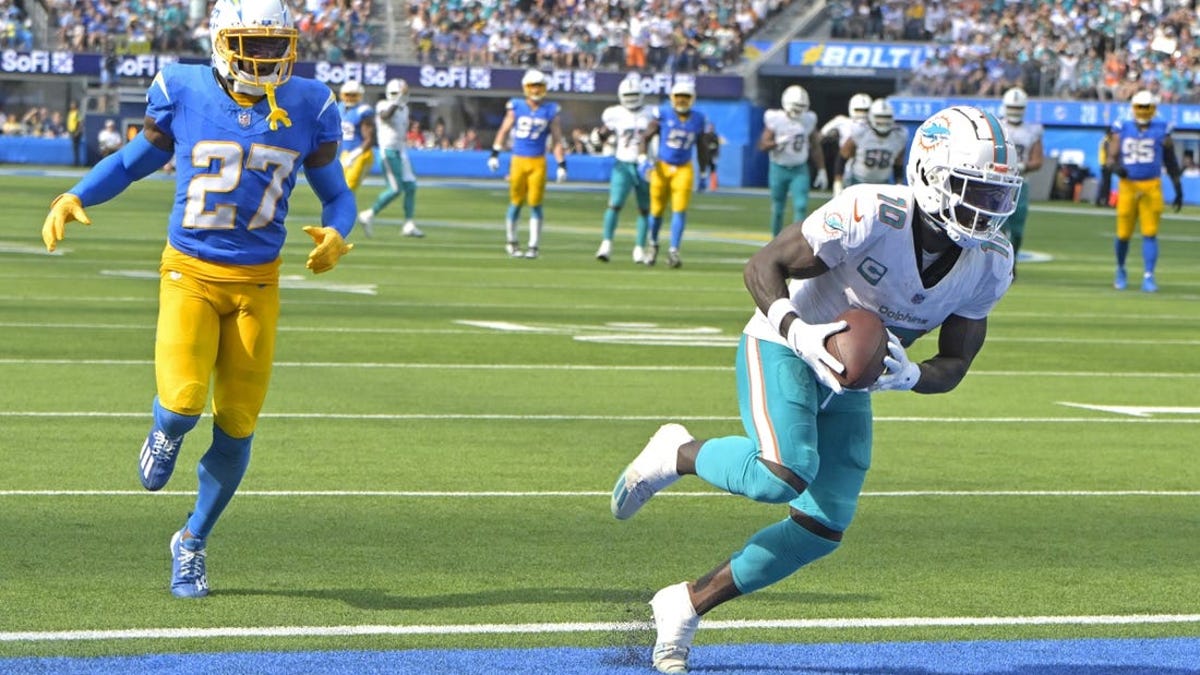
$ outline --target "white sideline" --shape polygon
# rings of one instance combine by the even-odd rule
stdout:
[[[618,623],[558,623],[524,624],[291,626],[191,628],[160,628],[113,630],[23,632],[0,632],[0,642],[56,642],[98,640],[122,640],[269,637],[330,637],[384,635],[447,635],[612,632],[650,631],[654,627],[648,622],[622,622]],[[1164,615],[1133,615],[974,617],[842,618],[782,620],[741,620],[705,622],[703,631],[716,631],[750,629],[783,629],[787,630],[889,628],[1073,625],[1133,625],[1183,623],[1200,623],[1200,614]]]
[[[397,491],[363,490],[238,490],[238,497],[385,497],[408,498],[481,498],[610,497],[612,493],[605,491]],[[867,498],[956,497],[1114,497],[1140,496],[1161,497],[1200,497],[1200,491],[1111,490],[1106,491],[1072,490],[909,490],[905,491],[864,491],[861,496]],[[0,496],[121,496],[144,497],[181,496],[194,497],[196,493],[189,491],[158,491],[153,493],[143,490],[0,490]],[[672,498],[688,498],[731,497],[730,493],[710,491],[665,491],[656,496]]]

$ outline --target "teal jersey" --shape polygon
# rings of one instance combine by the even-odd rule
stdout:
[[[1112,129],[1120,140],[1120,159],[1128,174],[1128,178],[1135,180],[1144,180],[1161,177],[1163,165],[1163,144],[1173,129],[1163,118],[1154,117],[1146,128],[1140,128],[1133,119],[1115,122]]]
[[[362,124],[365,119],[374,119],[375,111],[371,106],[362,102],[348,106],[343,101],[337,106],[341,121],[341,150],[352,150],[361,146],[363,142]]]
[[[512,128],[512,151],[514,155],[526,157],[543,157],[546,153],[547,139],[550,134],[551,123],[560,111],[557,103],[542,101],[535,110],[523,97],[511,98],[506,107],[514,113],[514,122]]]
[[[146,115],[163,131],[174,138],[177,187],[168,229],[169,245],[190,256],[210,262],[245,265],[263,264],[277,259],[286,237],[284,223],[297,174],[307,157],[323,143],[336,142],[340,136],[340,122],[333,95],[325,85],[312,79],[293,77],[275,91],[277,103],[293,124],[271,131],[266,120],[271,110],[265,98],[247,109],[237,104],[224,90],[209,65],[170,64],[158,73],[148,90]]]
[[[706,119],[702,112],[692,109],[686,120],[682,118],[669,103],[664,103],[655,110],[654,114],[659,123],[658,139],[658,159],[672,165],[679,166],[690,163],[693,158],[693,150],[706,125]]]

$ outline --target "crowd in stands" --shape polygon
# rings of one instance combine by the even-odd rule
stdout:
[[[0,111],[0,135],[9,136],[25,136],[49,138],[68,137],[64,112],[55,111],[51,112],[45,107],[30,107],[24,114]]]
[[[26,0],[43,2],[55,28],[52,32],[52,43],[42,48],[98,53],[162,53],[188,55],[207,55],[211,53],[211,30],[208,17],[212,2],[193,2],[189,0]],[[372,11],[372,0],[290,0],[299,32],[299,53],[302,60],[322,59],[331,61],[364,60],[370,58],[373,41],[366,22]],[[16,0],[0,0],[1,6]]]
[[[418,0],[410,6],[412,34],[421,63],[523,67],[631,70],[651,72],[718,72],[739,61],[748,35],[792,0],[537,0],[505,4],[489,0]]]
[[[936,54],[915,71],[905,92],[917,95],[999,96],[1010,86],[1022,86],[1030,95],[1063,98],[1127,101],[1136,90],[1150,89],[1164,102],[1200,103],[1200,20],[1191,0],[1113,0],[1105,3],[1076,0],[976,0],[954,1],[886,0],[834,0],[830,1],[833,37],[861,40],[889,40],[934,42]]]

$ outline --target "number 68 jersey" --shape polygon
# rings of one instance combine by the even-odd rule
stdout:
[[[770,161],[780,166],[791,167],[808,163],[810,156],[810,139],[817,126],[817,115],[811,111],[806,111],[798,118],[792,118],[779,108],[765,111],[763,119],[765,127],[772,131],[777,144],[769,153]]]
[[[277,260],[286,237],[284,222],[297,173],[307,157],[323,143],[337,142],[341,135],[340,118],[331,89],[312,79],[292,77],[275,91],[277,106],[286,111],[292,126],[281,124],[271,131],[266,120],[271,110],[265,97],[250,107],[242,107],[225,92],[208,65],[170,64],[158,73],[148,90],[146,113],[162,131],[174,138],[177,187],[168,230],[168,242],[175,249],[203,261],[237,265],[256,265]]]
[[[1012,247],[1005,237],[998,237],[975,248],[950,248],[923,273],[919,264],[924,253],[917,246],[913,228],[922,229],[910,186],[861,184],[850,186],[803,221],[803,233],[815,253],[830,269],[821,276],[790,282],[791,298],[801,319],[810,324],[831,322],[842,312],[853,306],[875,311],[889,329],[907,345],[925,333],[937,329],[952,313],[969,319],[984,319],[1012,283]],[[759,310],[745,327],[744,333],[760,339],[788,344]]]

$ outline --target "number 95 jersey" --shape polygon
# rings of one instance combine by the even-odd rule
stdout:
[[[286,237],[284,222],[298,171],[307,157],[323,143],[337,142],[341,136],[340,119],[332,92],[322,82],[293,76],[275,91],[277,106],[286,111],[292,126],[281,124],[273,132],[268,126],[269,104],[265,97],[250,107],[240,106],[223,90],[209,65],[170,64],[158,73],[148,90],[146,113],[162,131],[174,138],[177,187],[167,235],[170,245],[179,251],[207,262],[252,266],[277,260]]]
[[[781,166],[792,167],[808,163],[810,155],[810,139],[817,126],[817,116],[811,111],[806,111],[797,119],[790,117],[781,109],[766,110],[763,118],[764,126],[772,132],[778,145],[769,152],[770,161]]]

